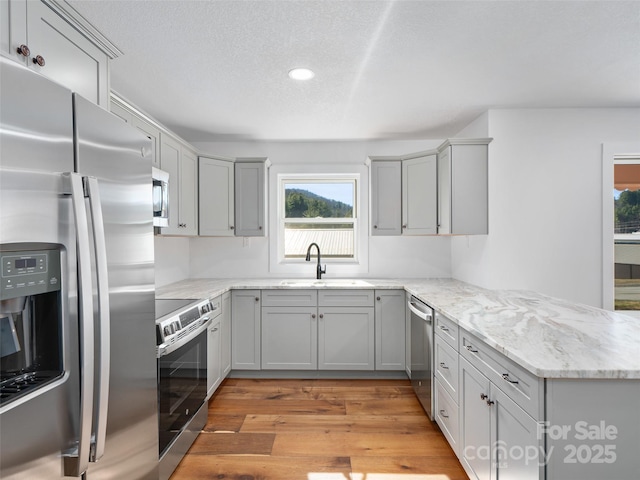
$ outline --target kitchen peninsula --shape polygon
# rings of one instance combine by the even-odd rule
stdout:
[[[188,279],[161,287],[157,290],[158,298],[212,298],[230,290],[332,289],[403,290],[416,296],[453,322],[456,329],[453,353],[454,371],[453,393],[436,389],[436,420],[467,472],[484,479],[490,471],[510,469],[526,472],[525,478],[592,478],[636,479],[640,473],[640,462],[636,446],[640,444],[640,322],[631,317],[527,291],[485,289],[452,279],[361,279],[350,282],[332,278],[322,282],[273,278],[250,279]],[[436,349],[435,369],[442,365]],[[480,455],[482,446],[487,447],[487,455]]]

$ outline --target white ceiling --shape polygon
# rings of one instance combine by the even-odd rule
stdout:
[[[539,1],[323,0],[197,1],[67,0],[70,4],[125,54],[111,61],[111,87],[187,140],[272,140],[445,138],[451,136],[488,108],[549,107],[640,107],[640,1]],[[301,65],[315,70],[315,78],[303,83],[288,79],[287,70]]]

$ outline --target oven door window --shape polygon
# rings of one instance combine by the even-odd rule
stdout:
[[[175,351],[158,359],[158,377],[159,425],[160,441],[159,448],[160,456],[179,434],[204,402],[206,396],[207,366],[207,335],[205,330],[193,340]]]

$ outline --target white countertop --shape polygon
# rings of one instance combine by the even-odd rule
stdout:
[[[315,280],[270,278],[253,279],[189,279],[158,288],[156,294],[157,298],[172,298],[189,299],[212,298],[232,289],[330,288],[405,289],[448,317],[495,349],[537,376],[547,378],[640,379],[640,319],[527,291],[485,289],[452,279],[360,279],[355,283],[338,279],[327,279],[321,284],[315,284]]]

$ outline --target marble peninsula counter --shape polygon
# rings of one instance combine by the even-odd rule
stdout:
[[[640,379],[640,319],[527,291],[509,290],[489,290],[452,279],[377,279],[363,278],[356,281],[327,278],[320,281],[299,279],[258,278],[254,279],[188,279],[158,288],[156,294],[157,298],[172,298],[189,299],[212,298],[232,289],[335,288],[404,289],[451,319],[464,329],[538,377],[542,378],[585,379]]]

